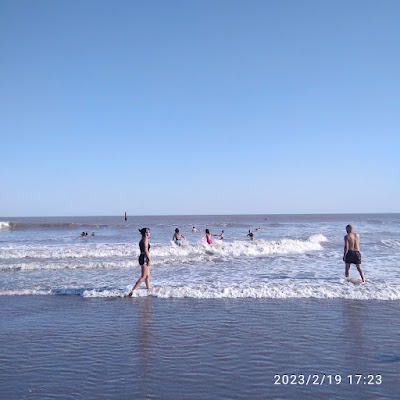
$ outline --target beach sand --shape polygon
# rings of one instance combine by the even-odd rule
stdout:
[[[87,299],[77,296],[1,296],[0,300],[1,318],[0,394],[5,399],[219,399],[395,399],[399,397],[400,371],[400,332],[398,325],[400,314],[400,303],[396,301],[376,301],[293,299],[273,300],[235,299],[227,300],[161,299],[152,297],[104,299]],[[319,384],[323,375],[341,375],[341,384],[328,384],[329,377],[320,385],[307,384],[283,385],[274,384],[277,374],[318,375]],[[357,386],[355,377],[350,385],[348,375],[382,375],[382,385],[370,385],[362,378]]]

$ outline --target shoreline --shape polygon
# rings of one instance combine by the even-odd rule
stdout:
[[[1,381],[0,390],[7,399],[36,398],[119,398],[123,397],[176,399],[267,398],[303,399],[327,397],[337,399],[360,398],[366,399],[395,398],[400,370],[399,334],[392,321],[398,320],[400,315],[398,303],[376,300],[309,299],[162,299],[151,297],[96,299],[75,296],[37,296],[0,297],[3,321],[0,331],[0,340],[3,352],[0,364]],[[294,374],[341,375],[341,384],[301,385],[275,385],[274,375]],[[346,383],[347,377],[355,374],[382,375],[382,385],[359,385]]]

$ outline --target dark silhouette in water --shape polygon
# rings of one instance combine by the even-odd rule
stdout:
[[[125,222],[127,219],[127,213],[125,211]]]

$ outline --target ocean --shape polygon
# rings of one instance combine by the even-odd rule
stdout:
[[[13,218],[0,220],[0,296],[35,295],[77,295],[85,297],[120,297],[127,293],[140,274],[138,262],[140,234],[138,228],[149,227],[151,231],[152,290],[138,290],[135,296],[151,296],[164,298],[332,298],[371,300],[400,300],[400,214],[366,214],[362,215],[277,215],[128,217],[126,222],[123,217]],[[350,282],[344,279],[343,246],[345,227],[350,222],[361,236],[362,265],[368,284],[358,285],[358,272],[352,265]],[[206,243],[203,231],[207,228],[215,234],[225,233],[224,240],[215,237],[211,247]],[[180,248],[171,241],[176,226],[187,239]],[[256,235],[253,243],[247,236],[249,229]],[[81,232],[88,232],[88,237],[80,237]],[[199,229],[198,233],[191,232],[193,226]]]
[[[400,313],[400,214],[357,214],[353,215],[253,215],[231,216],[179,216],[125,217],[0,218],[0,397],[7,399],[277,399],[399,399],[400,369],[400,332],[398,328]],[[349,280],[344,279],[343,244],[345,226],[350,223],[361,236],[362,265],[367,282],[361,284],[356,268],[352,266]],[[142,226],[151,229],[151,289],[139,288],[132,298],[124,297],[140,275],[138,243]],[[179,247],[171,240],[177,226],[187,240]],[[224,241],[215,235],[211,246],[206,243],[204,233],[206,228],[218,236],[224,230]],[[256,235],[253,242],[247,236],[249,229]],[[192,234],[193,225],[200,230]]]

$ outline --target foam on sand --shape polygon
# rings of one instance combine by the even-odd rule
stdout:
[[[149,290],[141,287],[133,293],[133,297],[153,296],[163,299],[181,299],[185,298],[200,299],[305,299],[342,299],[365,300],[400,300],[400,286],[395,286],[384,283],[369,282],[365,284],[355,285],[344,278],[332,283],[324,281],[314,282],[302,282],[291,280],[287,282],[271,283],[262,285],[241,287],[237,286],[209,287],[205,285],[184,285],[174,286],[170,285],[154,286]],[[12,296],[17,295],[67,295],[80,296],[88,298],[112,298],[125,297],[132,286],[125,287],[91,288],[59,288],[49,289],[41,288],[17,290],[13,289],[8,290],[2,289],[0,295]]]

